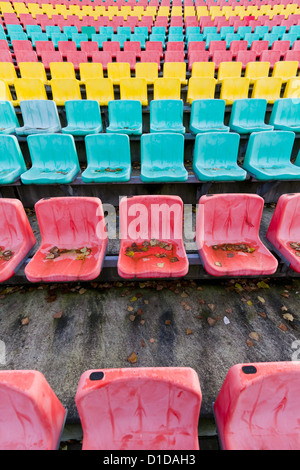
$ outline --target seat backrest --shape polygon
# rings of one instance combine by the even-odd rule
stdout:
[[[249,99],[242,99],[234,101],[232,107],[230,119],[230,123],[234,122],[243,125],[248,126],[251,124],[256,125],[264,123],[266,114],[267,106],[267,99],[259,99],[251,98]]]
[[[131,166],[131,159],[129,137],[124,134],[105,133],[107,134],[87,135],[85,140],[87,159],[89,165],[99,168],[99,166],[107,168],[114,168]]]
[[[108,106],[109,118],[110,125],[114,124],[118,127],[122,127],[127,126],[128,122],[132,123],[136,122],[138,125],[142,124],[142,105],[140,101],[136,100],[116,100],[114,101],[110,101]]]
[[[154,122],[165,123],[167,128],[172,123],[183,122],[183,100],[152,100],[150,103],[150,123]]]
[[[4,169],[13,169],[13,170],[17,169],[21,172],[25,172],[27,170],[25,162],[16,136],[8,135],[0,135],[0,140],[1,162],[1,166],[0,168]],[[4,106],[5,108],[11,104],[10,102],[0,101],[0,110]],[[3,221],[3,217],[1,220]]]
[[[52,127],[61,128],[60,120],[55,102],[51,100],[30,100],[26,101],[20,101],[20,107],[24,124],[27,127],[34,129],[40,129]]]
[[[252,133],[250,136],[244,160],[244,168],[247,169],[247,165],[251,162],[251,165],[259,166],[264,168],[276,165],[285,165],[290,162],[295,136],[294,132],[284,131],[277,131],[275,130],[271,132],[264,132]]]
[[[276,100],[273,106],[270,118],[269,123],[276,126],[276,124],[280,125],[295,126],[299,126],[300,122],[300,98],[283,98]]]
[[[71,62],[53,62],[51,63],[50,64],[50,70],[51,78],[54,79],[70,79],[68,78],[74,79],[76,78],[74,66]]]
[[[184,159],[184,136],[179,134],[165,133],[157,133],[153,134],[144,134],[141,138],[141,161],[143,166],[148,167],[154,167],[162,169],[167,167],[182,166]]]
[[[101,126],[102,130],[102,121],[100,108],[98,102],[94,100],[86,100],[69,100],[65,102],[65,108],[68,125],[84,128],[88,128],[94,125]]]
[[[206,123],[207,127],[211,124],[214,128],[217,127],[217,124],[224,125],[225,107],[225,101],[218,99],[201,99],[199,100],[193,100],[191,108],[191,122],[196,123]]]
[[[300,234],[300,193],[290,194],[284,194],[280,196],[267,231],[266,238],[272,240],[274,238],[283,244],[288,244],[288,248],[290,249],[289,243],[298,242]]]
[[[206,168],[222,168],[234,165],[237,165],[237,161],[240,138],[239,134],[235,133],[219,132],[208,132],[196,135],[193,160],[193,164],[199,166]]]
[[[27,100],[40,99],[47,100],[47,96],[44,84],[40,79],[35,79],[19,78],[15,80],[14,85],[18,101]]]

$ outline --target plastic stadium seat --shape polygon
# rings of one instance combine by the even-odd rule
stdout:
[[[54,45],[52,41],[36,41],[35,45],[35,49],[38,56],[42,56],[43,53],[48,52],[57,52],[55,49]]]
[[[97,101],[89,100],[70,100],[65,102],[65,107],[67,122],[67,127],[62,128],[62,133],[66,134],[70,134],[74,136],[84,136],[90,134],[98,133],[103,130],[102,125],[102,121],[100,109],[99,105]]]
[[[265,124],[265,120],[267,107],[267,99],[259,99],[251,98],[249,99],[243,99],[237,100],[233,103],[230,117],[229,126],[231,130],[240,134],[251,134],[252,132],[256,132],[273,130],[273,125]]]
[[[75,398],[76,404],[83,427],[83,450],[114,449],[118,450],[159,449],[199,449],[197,429],[202,397],[199,380],[195,371],[189,368],[180,368],[166,367],[150,368],[88,370],[81,376]],[[97,422],[93,419],[95,415],[100,415],[104,418]],[[177,423],[170,416],[177,416]],[[111,416],[106,412],[110,406]],[[118,430],[118,436],[114,431],[116,425]],[[161,397],[157,401],[154,397]]]
[[[283,57],[286,52],[290,49],[290,41],[285,41],[279,40],[281,41],[275,41],[272,45],[272,50],[280,51],[281,53],[281,57]]]
[[[275,130],[285,130],[300,133],[300,98],[296,98],[292,99],[288,98],[282,98],[274,102],[269,122],[273,125]]]
[[[20,175],[26,171],[26,166],[18,141],[16,137],[11,135],[0,135],[0,142],[1,152],[2,156],[0,162],[0,184],[10,184],[14,182],[19,179]],[[0,271],[4,267],[1,259],[0,264],[1,266]],[[0,246],[2,247],[2,243]]]
[[[29,135],[27,139],[32,163],[32,167],[26,172],[21,175],[22,184],[52,184],[69,183],[73,180],[80,170],[77,153],[72,135],[52,134],[37,134],[35,135]],[[59,147],[60,152],[56,152]],[[63,154],[64,158],[60,158]]]
[[[300,444],[298,427],[299,405],[298,397],[300,386],[300,362],[277,362],[237,364],[230,368],[214,404],[214,413],[222,450],[300,450]]]
[[[13,101],[14,106],[19,106],[21,101],[30,100],[47,100],[47,96],[44,83],[39,79],[33,79],[19,78],[14,81],[14,86],[17,98],[15,101]]]
[[[155,80],[158,78],[158,67],[157,63],[150,63],[138,62],[136,63],[135,72],[135,77],[138,78],[142,78],[146,80],[148,86],[149,85],[153,85]]]
[[[298,61],[299,65],[300,63],[300,50],[289,50],[291,51],[287,51],[284,56],[284,61]],[[300,65],[299,66],[300,68]]]
[[[221,62],[218,69],[218,73],[217,78],[219,83],[225,78],[230,78],[234,79],[236,78],[240,78],[242,74],[242,63],[238,61],[234,62]]]
[[[261,78],[256,80],[253,87],[251,98],[266,99],[268,103],[273,104],[276,100],[280,98],[281,92],[282,82],[281,78],[277,77],[269,77],[265,78]]]
[[[108,78],[97,79],[93,78],[94,79],[87,79],[85,82],[86,94],[86,98],[92,100],[96,100],[100,106],[108,106],[109,101],[114,100],[114,94],[113,81]]]
[[[235,57],[235,60],[242,63],[242,68],[245,69],[246,69],[247,65],[249,62],[252,63],[256,61],[256,53],[253,51],[248,50],[246,51],[238,51]]]
[[[249,79],[250,80],[250,84],[254,84],[255,80],[261,78],[266,78],[269,76],[270,66],[269,62],[249,62],[246,67],[245,72],[245,77]]]
[[[241,40],[237,40],[235,41],[231,41],[230,45],[230,49],[229,49],[232,53],[233,57],[236,57],[236,55],[238,52],[247,51],[248,45],[247,41]]]
[[[29,62],[33,63],[38,62],[38,57],[35,51],[16,51],[15,54],[15,59],[18,66],[20,62]]]
[[[100,274],[107,244],[107,235],[102,204],[100,199],[92,197],[57,197],[39,200],[35,206],[36,214],[41,235],[41,243],[37,251],[25,269],[26,278],[31,282],[60,282],[85,281],[97,278]],[[63,138],[73,138],[64,134]]]
[[[215,51],[226,51],[226,42],[224,41],[221,40],[217,41],[211,41],[209,45],[209,51],[211,57]]]
[[[170,132],[185,134],[185,128],[183,125],[183,104],[182,100],[152,100],[150,103],[150,133],[159,133],[163,132],[172,133]]]
[[[86,63],[88,62],[88,58],[86,53],[81,51],[78,51],[74,52],[67,52],[66,57],[67,63],[69,63],[73,64],[74,68],[76,71],[79,70],[79,67],[81,63]]]
[[[66,411],[61,403],[44,377],[39,371],[33,370],[0,370],[1,423],[1,436],[0,447],[4,450],[58,450],[66,415]],[[8,210],[9,216],[14,218],[20,228],[20,223],[25,218],[25,214],[21,215],[21,208],[16,204],[20,201],[15,201]],[[28,223],[26,230],[22,229],[24,235],[30,228]]]
[[[15,132],[15,130],[19,125],[18,119],[14,109],[13,104],[9,101],[0,101],[0,134],[11,134]],[[1,170],[0,172],[0,181],[1,179]]]
[[[119,42],[115,41],[104,41],[102,47],[104,52],[110,52],[112,56],[112,57],[116,58],[116,54],[121,50]]]
[[[236,78],[233,80],[229,78],[225,78],[222,82],[220,94],[220,99],[224,99],[227,105],[232,105],[235,100],[248,98],[249,86],[249,79],[244,77]]]
[[[173,51],[167,50],[164,55],[164,62],[177,63],[185,62],[184,61],[185,55],[184,51]]]
[[[13,60],[11,52],[6,50],[0,50],[0,62],[8,62],[13,63]]]
[[[30,40],[13,40],[12,43],[13,48],[14,52],[23,50],[32,51],[33,49],[32,44]],[[7,42],[5,41],[7,45],[9,51],[9,47]],[[2,50],[2,47],[1,48]]]
[[[128,63],[119,63],[113,62],[107,64],[107,76],[112,80],[114,85],[118,85],[120,84],[120,80],[124,78],[129,78],[131,77],[130,64]]]
[[[268,49],[269,45],[268,41],[258,40],[260,41],[254,41],[251,43],[250,50],[256,52],[256,56],[259,57],[261,56],[262,52],[266,51],[268,54]],[[267,59],[266,61],[268,61]]]
[[[271,70],[272,69],[273,69],[276,63],[280,61],[281,55],[280,51],[274,50],[268,50],[266,51],[262,51],[261,55],[260,56],[260,61],[265,62],[269,62]]]
[[[263,198],[255,194],[224,194],[206,195],[201,197],[199,203],[196,222],[196,244],[205,269],[212,276],[234,276],[267,275],[272,274],[276,271],[278,264],[277,260],[262,243],[259,236],[259,232],[264,203]]]
[[[99,79],[103,78],[103,67],[101,63],[93,63],[90,62],[86,63],[81,63],[79,67],[80,79],[81,83],[83,83],[88,79],[95,79],[99,78]]]
[[[193,159],[193,170],[195,174],[200,181],[242,181],[246,179],[246,172],[238,166],[237,162],[240,137],[238,134],[226,132],[206,132],[204,133],[198,133],[196,137]]]
[[[178,196],[151,195],[149,196],[136,196],[129,198],[122,198],[119,206],[121,242],[118,263],[118,272],[121,277],[129,279],[138,278],[162,278],[181,277],[186,275],[189,267],[182,236],[183,214],[183,202]],[[148,135],[153,139],[159,135]],[[173,134],[172,138],[176,137],[185,138]],[[147,135],[141,137],[148,139]],[[163,435],[166,436],[164,427]],[[150,443],[154,446],[154,440]],[[164,438],[164,445],[167,445]]]
[[[206,132],[229,132],[229,127],[224,125],[225,109],[225,101],[217,99],[204,99],[200,100],[193,100],[191,107],[191,113],[189,127],[191,133],[196,134]]]
[[[281,79],[283,83],[286,83],[289,79],[297,77],[298,66],[298,62],[296,61],[280,61],[276,63],[275,64],[273,70],[272,77],[277,77]]]
[[[139,41],[135,41],[131,39],[131,40],[124,43],[124,49],[123,47],[124,52],[134,52],[136,57],[140,57],[141,49],[141,44]]]
[[[8,83],[0,80],[0,100],[7,101],[12,101],[12,98]],[[12,103],[15,105],[15,102]]]
[[[270,132],[266,132],[252,133],[250,136],[243,164],[243,168],[256,179],[266,181],[300,179],[300,168],[291,162],[292,151],[295,138],[295,133],[287,131],[277,130]]]
[[[215,64],[212,62],[194,62],[192,67],[191,76],[191,77],[196,78],[214,78],[215,74]]]
[[[21,78],[30,79],[37,79],[41,80],[44,84],[48,84],[48,82],[46,72],[43,63],[39,62],[34,63],[30,62],[19,62],[19,69],[21,77]]]
[[[188,177],[188,173],[184,166],[184,137],[182,134],[174,133],[153,133],[151,134],[144,134],[141,138],[141,180],[144,182],[165,182],[186,181]]]
[[[21,101],[20,106],[23,122],[23,126],[15,129],[16,134],[24,136],[32,134],[50,133],[61,132],[61,126],[56,104],[50,100],[29,100],[27,101]]]
[[[9,62],[0,62],[0,80],[4,82],[9,86],[9,85],[13,86],[14,80],[18,78],[14,64]]]
[[[120,78],[120,100],[137,100],[141,102],[142,106],[148,106],[147,84],[146,80],[142,78]]]
[[[136,56],[135,52],[129,51],[118,51],[116,55],[116,59],[117,63],[129,63],[130,67],[130,70],[135,70],[136,60]]]
[[[77,47],[75,42],[73,41],[58,41],[57,46],[59,51],[63,57],[66,57],[67,53],[70,52],[75,52],[77,51]]]
[[[113,61],[112,56],[110,52],[100,51],[97,52],[93,52],[92,55],[92,63],[101,63],[103,70],[107,70],[107,64]]]
[[[73,64],[69,62],[53,62],[51,63],[50,64],[50,69],[51,79],[74,79],[76,78],[75,69]]]
[[[190,105],[195,100],[210,99],[214,99],[215,95],[215,91],[217,80],[214,78],[203,78],[191,77],[188,82],[187,101]]]
[[[175,62],[164,62],[163,67],[163,78],[175,78],[180,80],[182,86],[183,85],[187,85],[188,82],[186,78],[186,63],[182,62],[179,63]]]
[[[142,105],[140,101],[134,100],[117,100],[115,101],[110,101],[108,105],[109,121],[109,125],[106,129],[106,133],[115,133],[133,135],[142,135]]]
[[[81,95],[79,81],[73,78],[55,78],[50,80],[53,99],[57,106],[65,106],[65,101],[70,100],[81,100]]]
[[[129,181],[131,173],[131,161],[129,137],[124,134],[112,134],[108,133],[106,134],[90,135],[85,138],[86,151],[87,155],[87,167],[82,174],[82,180],[86,183],[96,182],[101,183],[118,182]]]
[[[160,53],[157,51],[153,51],[149,50],[151,51],[142,51],[140,55],[140,62],[143,63],[147,64],[148,63],[156,63],[158,68],[158,71],[160,71],[161,67]]]
[[[61,53],[57,51],[46,51],[41,53],[41,60],[46,70],[49,70],[50,68],[50,64],[53,63],[63,62],[63,59]]]
[[[298,77],[296,78],[294,78],[288,79],[286,84],[283,96],[283,98],[300,98],[300,78]]]
[[[154,85],[154,99],[173,99],[180,100],[181,98],[181,84],[180,79],[176,78],[163,78],[163,77],[155,80]]]

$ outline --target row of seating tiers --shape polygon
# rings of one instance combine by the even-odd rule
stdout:
[[[95,369],[87,370],[81,375],[74,398],[83,430],[82,450],[199,450],[198,425],[202,401],[202,391],[198,375],[194,369],[187,367],[137,367],[139,368]],[[297,417],[299,412],[300,364],[296,362],[236,364],[229,369],[213,406],[222,450],[297,450],[300,445]],[[6,431],[1,433],[0,448],[6,450],[58,450],[67,415],[66,409],[42,373],[36,370],[2,370],[0,374],[0,394],[2,406],[1,427]],[[242,418],[246,414],[252,416],[251,422]],[[280,420],[276,415],[281,409]],[[95,416],[101,416],[100,420],[95,420]],[[282,399],[286,403],[282,408]],[[137,413],[141,409],[147,411]],[[263,407],[263,421],[261,416]],[[169,417],[176,416],[176,420]]]
[[[39,226],[41,240],[32,257],[26,261],[36,242],[35,238],[21,201],[13,198],[0,200],[1,220],[1,231],[0,240],[3,253],[0,262],[0,278],[3,283],[12,277],[20,264],[25,263],[25,276],[30,283],[88,281],[96,279],[101,272],[108,241],[101,199],[93,197],[56,197],[41,200],[36,203],[35,210]],[[257,276],[274,274],[278,266],[278,259],[260,239],[259,232],[264,202],[263,198],[255,194],[217,194],[202,196],[199,201],[196,224],[196,242],[202,264],[207,273],[213,276]],[[119,276],[124,279],[181,278],[188,273],[189,263],[183,240],[183,201],[177,196],[137,196],[122,198],[119,206],[120,218],[120,245],[117,266]],[[300,208],[300,194],[285,194],[280,197],[266,235],[270,248],[296,272],[300,273],[300,262],[297,249],[299,237]],[[228,224],[228,217],[235,223]],[[236,246],[237,239],[241,242]],[[249,223],[244,223],[245,217]],[[229,257],[230,251],[234,256]]]

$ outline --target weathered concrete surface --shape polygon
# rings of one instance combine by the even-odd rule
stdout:
[[[0,369],[37,369],[43,373],[59,398],[68,409],[68,423],[76,423],[78,419],[74,399],[80,375],[87,369],[104,368],[152,366],[190,366],[198,372],[203,394],[201,417],[212,417],[211,405],[215,399],[229,368],[238,362],[271,361],[281,361],[297,359],[297,351],[300,347],[295,341],[300,339],[300,313],[299,309],[300,280],[265,280],[266,284],[258,284],[259,280],[235,280],[228,282],[199,282],[189,281],[126,283],[87,284],[36,286],[3,286],[0,290],[0,340],[4,343],[0,357]],[[134,352],[138,358],[135,364],[128,362],[128,357]],[[248,335],[255,332],[253,340]]]

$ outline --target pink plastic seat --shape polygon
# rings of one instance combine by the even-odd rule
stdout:
[[[12,199],[0,198],[0,248],[2,255],[0,257],[0,282],[4,282],[11,278],[15,273],[15,271],[28,254],[35,244],[36,241],[22,204],[18,199]],[[7,252],[7,256],[2,254]]]
[[[226,41],[219,40],[221,41],[210,41],[209,45],[209,49],[210,57],[212,57],[213,53],[216,51],[226,51]]]
[[[111,52],[99,51],[97,52],[92,52],[91,56],[93,64],[94,63],[101,63],[103,68],[103,70],[107,70],[107,64],[113,61]]]
[[[118,263],[118,274],[124,278],[159,278],[180,277],[187,274],[189,265],[182,238],[183,210],[182,200],[176,196],[136,196],[129,198],[123,198],[120,203],[121,242]],[[168,249],[161,247],[159,243],[168,245]],[[153,239],[157,240],[157,244],[149,243]],[[133,247],[137,245],[137,250]]]
[[[208,62],[209,60],[209,51],[191,51],[188,58],[188,70],[191,71],[192,69],[193,64],[196,62]]]
[[[176,41],[172,42],[167,42],[166,45],[166,51],[177,51],[184,52],[184,42]]]
[[[35,46],[36,52],[38,56],[43,56],[41,55],[45,52],[55,52],[55,47],[53,42],[51,41],[36,41]]]
[[[259,57],[263,51],[268,51],[269,42],[264,40],[256,40],[254,41],[253,41],[250,47],[250,50],[256,52],[256,56]]]
[[[45,69],[49,69],[50,67],[50,63],[53,62],[63,62],[63,59],[61,53],[58,51],[46,51],[41,53],[41,60],[44,65]]]
[[[272,50],[280,51],[281,53],[281,57],[283,57],[286,52],[289,51],[290,47],[290,41],[279,40],[273,42],[271,49]]]
[[[236,55],[236,62],[241,62],[242,64],[242,68],[245,69],[248,63],[251,62],[256,62],[256,51],[246,50],[244,51],[238,51]]]
[[[88,58],[92,58],[92,53],[94,52],[98,52],[99,50],[99,46],[97,42],[95,41],[82,41],[81,44],[81,51],[85,53],[86,53]]]
[[[189,58],[190,53],[194,51],[199,51],[204,52],[206,47],[206,45],[205,41],[190,41],[188,45],[188,50],[187,54]]]
[[[1,39],[0,42],[0,52],[5,51],[11,52],[10,51],[9,45],[8,43],[5,39]],[[30,44],[32,43],[29,40]],[[24,42],[23,40],[22,42]]]
[[[299,273],[300,273],[300,252],[300,245],[297,251],[297,244],[300,240],[300,193],[294,194],[285,194],[281,196],[278,201],[272,218],[267,232],[266,237],[272,244],[279,253],[289,264],[291,269]]]
[[[27,50],[23,51],[22,50],[20,51],[16,51],[15,54],[15,58],[18,65],[19,63],[20,62],[38,62],[38,57],[36,52],[32,50],[32,51]]]
[[[155,51],[159,52],[160,56],[160,58],[163,58],[163,46],[161,41],[147,41],[145,45],[145,51]]]
[[[236,58],[236,54],[241,51],[247,51],[248,43],[248,42],[244,40],[239,40],[241,41],[231,41],[229,50],[232,52],[234,58],[235,56]]]
[[[13,40],[12,43],[14,52],[19,51],[33,51],[33,47],[31,41],[29,40]]]
[[[125,41],[124,43],[123,50],[129,52],[134,52],[137,58],[139,58],[141,53],[141,43],[138,41]]]
[[[223,450],[300,450],[300,439],[299,426],[300,404],[299,400],[300,386],[300,362],[278,362],[239,364],[233,366],[229,370],[214,404],[214,412],[221,446]]]
[[[75,70],[79,70],[79,66],[81,63],[85,63],[88,62],[88,58],[86,53],[82,51],[74,51],[76,52],[71,51],[66,53],[66,58],[67,62],[71,62],[73,65]]]
[[[206,271],[213,276],[240,276],[273,274],[276,270],[278,264],[276,259],[260,240],[259,231],[264,202],[263,198],[254,194],[218,194],[200,197],[196,226],[196,243]],[[236,246],[234,251],[232,245]]]
[[[58,51],[61,53],[62,57],[66,57],[68,52],[77,52],[77,46],[75,42],[76,41],[58,41],[57,43]]]
[[[164,57],[165,64],[167,62],[176,62],[176,63],[180,62],[184,62],[185,54],[183,51],[166,51]]]
[[[7,50],[0,50],[0,62],[9,62],[13,63],[13,60],[11,52]]]
[[[185,19],[185,27],[192,27],[196,26],[195,27],[199,26],[198,20],[196,16],[186,16]]]
[[[287,61],[298,61],[298,69],[300,66],[300,50],[288,50],[284,55],[284,60]]]
[[[225,62],[232,62],[233,60],[232,52],[228,50],[227,51],[217,50],[213,52],[211,61],[215,63],[215,69],[218,70],[220,63]]]
[[[33,370],[0,370],[0,446],[1,450],[57,450],[60,442],[60,438],[65,421],[66,411],[45,378],[40,372]]]
[[[269,62],[270,64],[270,68],[273,69],[275,65],[275,63],[280,61],[281,56],[281,52],[277,50],[270,50],[266,51],[262,51],[262,52],[260,56],[260,61],[263,62]]]
[[[110,52],[113,58],[116,58],[117,52],[120,52],[120,43],[117,41],[105,41],[103,42],[103,46],[102,48],[104,52]]]
[[[41,243],[38,250],[25,269],[26,278],[32,282],[65,282],[81,280],[92,280],[99,276],[101,270],[107,244],[107,236],[101,199],[90,197],[58,197],[56,198],[42,199],[36,203],[35,208],[41,235]],[[61,250],[58,257],[56,249]]]
[[[136,60],[136,56],[135,52],[131,51],[118,51],[116,55],[116,62],[123,63],[129,63],[130,66],[130,70],[135,70]]]
[[[140,55],[140,62],[151,63],[157,63],[158,67],[158,71],[160,71],[161,67],[160,58],[160,52],[155,50],[150,50],[148,51],[142,51]]]
[[[88,370],[82,374],[78,386],[75,399],[83,430],[83,450],[199,450],[198,435],[198,423],[202,397],[198,376],[193,369],[186,367],[148,367],[150,368]]]

